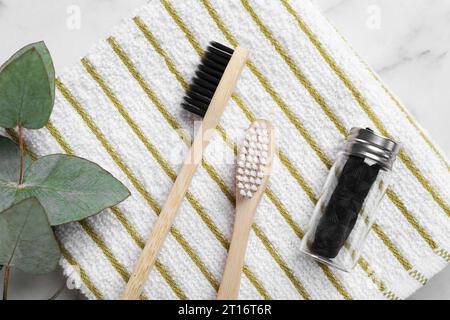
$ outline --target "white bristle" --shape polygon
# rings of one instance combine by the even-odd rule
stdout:
[[[256,121],[253,126],[247,132],[244,140],[243,145],[240,149],[238,158],[237,181],[237,187],[240,195],[247,198],[251,198],[257,191],[262,182],[268,161],[267,162],[269,146],[269,133],[267,126],[264,122]]]

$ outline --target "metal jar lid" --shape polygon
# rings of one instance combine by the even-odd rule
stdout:
[[[367,128],[367,129],[355,127],[350,130],[350,131],[344,147],[344,151],[353,155],[368,158],[378,163],[385,169],[391,169],[396,158],[396,156],[400,148],[400,145],[394,141],[385,137],[375,134],[371,129]]]

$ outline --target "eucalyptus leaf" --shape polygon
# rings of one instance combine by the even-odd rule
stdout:
[[[48,121],[53,108],[55,93],[55,73],[54,68],[50,54],[44,42],[39,42],[28,45],[17,52],[0,67],[0,127],[13,128],[20,125],[25,128],[32,129],[39,129],[46,125]]]
[[[27,273],[38,274],[44,274],[53,271],[57,266],[60,255],[60,250],[44,209],[36,198],[29,198],[16,204],[10,208],[0,213],[0,264],[13,266]]]
[[[16,177],[18,168],[14,163],[14,151],[11,151],[11,140],[0,136],[0,154],[6,156],[0,156],[0,211],[5,209],[5,204],[17,203],[22,200],[31,197],[36,197],[44,208],[51,225],[58,225],[83,219],[95,214],[124,200],[130,195],[128,189],[108,172],[96,164],[87,160],[73,156],[59,154],[42,157],[34,162],[27,161],[27,165],[24,174],[22,185],[18,185]],[[4,166],[11,167],[9,173],[5,174],[2,169]],[[10,140],[5,142],[1,140]],[[18,158],[15,159],[18,163]]]
[[[15,192],[16,192],[15,187],[19,180],[20,154],[18,146],[11,140],[5,137],[0,136],[0,206],[0,212],[11,206],[14,202]],[[28,155],[24,154],[24,167],[27,168],[32,162]],[[2,183],[10,184],[12,188],[1,188]]]

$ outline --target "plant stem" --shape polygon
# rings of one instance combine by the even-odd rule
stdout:
[[[20,166],[19,181],[19,185],[22,184],[23,180],[24,168],[24,148],[23,139],[22,126],[19,125],[18,128],[19,139],[20,157]]]
[[[20,151],[19,162],[19,179],[18,183],[20,186],[23,182],[24,168],[24,152],[23,133],[23,129],[21,125],[18,126],[19,146]],[[3,300],[7,300],[10,270],[10,265],[8,264],[4,266],[4,277],[3,296]]]
[[[8,292],[9,275],[10,271],[10,266],[8,265],[6,265],[4,269],[4,275],[3,292],[3,300],[7,300]]]

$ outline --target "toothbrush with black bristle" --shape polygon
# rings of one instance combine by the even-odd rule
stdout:
[[[203,157],[203,152],[208,145],[237,83],[241,72],[245,65],[248,58],[248,50],[238,46],[234,50],[216,42],[211,42],[204,54],[195,76],[186,93],[182,107],[188,111],[204,118],[202,124],[186,157],[182,169],[178,175],[150,236],[137,262],[123,294],[121,299],[130,300],[139,299],[144,285],[175,219],[178,209],[182,202],[194,175]]]
[[[256,120],[251,125],[246,132],[246,136],[244,141],[238,152],[237,158],[236,179],[236,210],[233,234],[224,272],[217,296],[217,300],[236,300],[238,297],[244,261],[249,235],[254,219],[256,213],[257,207],[266,188],[272,168],[273,158],[275,153],[274,130],[272,124],[266,120]]]

